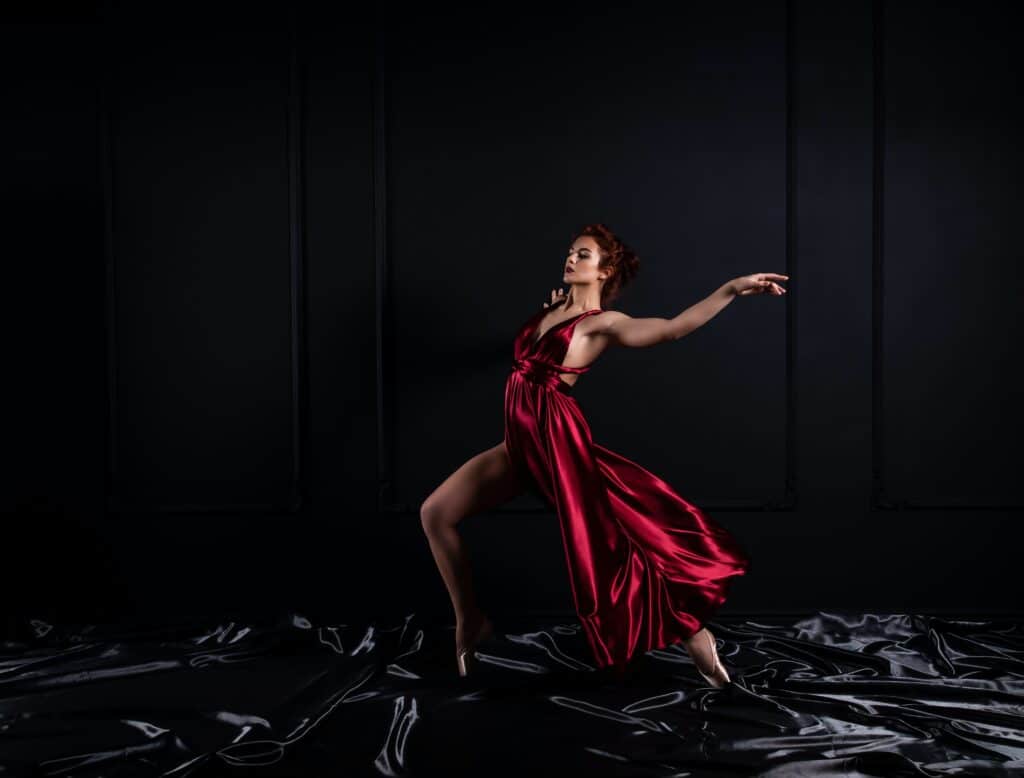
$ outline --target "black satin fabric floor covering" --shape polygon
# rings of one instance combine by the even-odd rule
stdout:
[[[800,619],[717,619],[710,624],[734,683],[718,691],[705,685],[681,645],[650,652],[634,662],[624,678],[594,669],[575,615],[494,619],[498,635],[483,646],[476,674],[464,679],[456,675],[452,627],[428,625],[413,614],[389,623],[315,624],[295,612],[267,624],[226,622],[162,630],[26,623],[32,637],[5,642],[0,660],[0,776],[291,776],[578,775],[582,776],[821,775],[864,776],[1024,775],[1024,629],[1019,620],[957,619],[915,615],[818,612]]]

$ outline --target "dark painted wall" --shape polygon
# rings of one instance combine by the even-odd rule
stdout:
[[[1022,502],[1015,492],[1019,422],[1018,340],[1020,124],[1012,108],[1020,62],[995,7],[791,3],[720,9],[697,3],[671,19],[643,8],[466,20],[419,10],[399,17],[350,14],[344,22],[289,4],[215,13],[195,5],[106,6],[78,17],[17,19],[4,26],[12,171],[4,185],[12,296],[8,330],[8,483],[3,490],[7,542],[20,553],[5,571],[10,616],[167,619],[225,611],[251,615],[288,607],[331,618],[427,611],[446,617],[448,600],[418,523],[417,506],[459,463],[502,440],[501,400],[514,332],[560,282],[564,247],[574,228],[601,219],[639,251],[642,273],[614,306],[634,316],[673,316],[733,276],[767,269],[791,275],[788,298],[738,299],[704,328],[671,346],[609,352],[576,388],[597,440],[658,473],[736,534],[756,559],[723,613],[852,609],[998,611],[1018,607],[1011,576]],[[493,514],[464,521],[479,585],[491,608],[571,608],[557,519],[526,495]]]

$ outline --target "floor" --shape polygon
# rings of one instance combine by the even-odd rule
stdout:
[[[627,776],[834,775],[853,776],[1024,775],[1024,627],[1020,621],[821,611],[790,619],[720,618],[709,624],[734,683],[718,691],[704,684],[680,645],[643,654],[622,678],[594,669],[575,614],[494,618],[497,636],[481,648],[477,670],[467,679],[456,676],[452,625],[427,624],[411,613],[394,623],[313,624],[299,613],[286,613],[262,623],[193,624],[162,629],[26,622],[19,637],[0,646],[0,776],[125,776],[457,776],[534,775]]]

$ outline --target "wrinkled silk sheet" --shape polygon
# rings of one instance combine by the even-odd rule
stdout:
[[[4,643],[0,673],[0,776],[409,775],[578,775],[582,776],[819,775],[861,776],[1024,775],[1024,632],[1019,619],[973,620],[921,616],[822,612],[800,619],[719,618],[710,624],[734,683],[719,691],[702,682],[681,644],[649,652],[633,662],[625,678],[594,668],[579,622],[571,615],[495,620],[497,636],[481,646],[478,672],[463,680],[456,675],[452,626],[425,625],[415,614],[387,623],[314,624],[299,614],[288,614],[275,623],[222,623],[137,631],[107,626],[62,627],[35,621],[21,625],[27,636]]]

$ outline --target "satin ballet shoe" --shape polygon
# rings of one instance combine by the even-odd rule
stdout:
[[[481,626],[473,640],[465,647],[457,649],[457,662],[459,675],[463,677],[467,676],[470,668],[475,664],[467,661],[471,657],[475,662],[477,659],[475,650],[477,645],[493,636],[494,632],[493,625],[488,617],[485,616]]]
[[[719,660],[714,637],[710,631],[706,627],[704,630],[711,648],[713,658],[712,675],[705,674],[699,667],[695,660],[694,664],[698,672],[707,683],[714,688],[719,689],[731,682],[729,675]],[[713,676],[719,669],[725,680]]]

